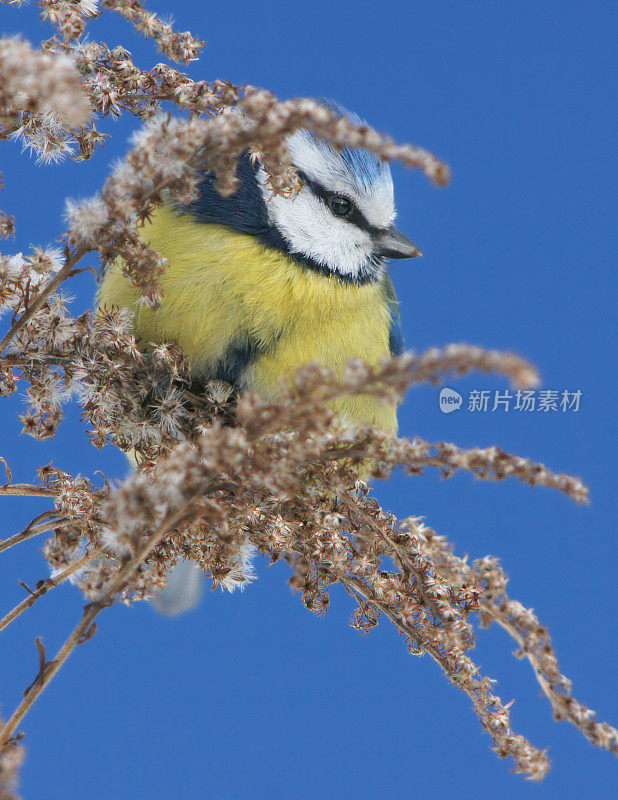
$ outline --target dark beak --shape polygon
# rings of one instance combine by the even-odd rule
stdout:
[[[402,259],[408,259],[417,257],[423,255],[418,248],[409,238],[394,226],[379,232],[374,236],[375,254],[385,258]]]

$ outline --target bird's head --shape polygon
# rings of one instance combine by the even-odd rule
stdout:
[[[304,267],[352,283],[366,283],[381,279],[386,259],[414,258],[422,253],[394,224],[395,212],[392,177],[389,166],[365,149],[346,147],[339,151],[310,131],[301,130],[288,137],[287,142],[293,163],[305,183],[296,197],[272,196],[267,174],[258,160],[245,153],[238,163],[238,189],[231,195],[223,198],[216,189],[214,173],[205,173],[200,183],[198,200],[177,209],[179,213],[189,213],[197,222],[219,224],[257,239],[268,247],[280,250]],[[322,101],[340,116],[347,116],[352,122],[361,123],[360,119],[335,103]]]
[[[286,243],[290,253],[305,260],[308,265],[352,282],[365,282],[379,279],[386,259],[407,259],[421,255],[420,250],[393,224],[396,215],[391,171],[387,164],[365,149],[345,147],[340,152],[310,131],[300,130],[288,138],[287,142],[292,161],[305,185],[294,198],[271,194],[265,171],[258,167],[257,177],[266,206],[269,221]],[[358,123],[362,120],[328,100],[327,105],[339,115]]]

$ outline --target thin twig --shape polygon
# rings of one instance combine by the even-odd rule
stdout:
[[[8,367],[13,367],[26,366],[30,367],[37,366],[65,366],[71,361],[68,356],[41,355],[36,353],[23,352],[25,353],[7,353],[0,355],[0,363]]]
[[[100,551],[93,551],[84,556],[80,559],[72,564],[54,578],[49,578],[39,581],[37,590],[31,591],[27,597],[0,620],[0,632],[26,610],[32,606],[36,601],[51,589],[56,587],[77,572],[98,555],[100,555]]]
[[[27,496],[54,497],[58,493],[52,488],[41,485],[29,484],[6,484],[1,486],[0,487],[0,495]]]
[[[349,493],[343,492],[339,494],[347,508],[348,515],[351,519],[353,515],[359,516],[363,524],[367,526],[375,536],[381,539],[394,554],[402,570],[411,572],[415,578],[415,584],[420,596],[427,607],[430,608],[436,618],[441,618],[441,612],[434,599],[427,596],[423,584],[422,576],[416,568],[408,553],[402,548],[375,523],[371,516],[362,510]]]
[[[572,697],[570,693],[564,694],[556,691],[546,676],[543,667],[533,650],[527,646],[526,638],[512,624],[505,620],[493,603],[488,602],[483,605],[482,610],[496,623],[500,626],[516,641],[520,648],[520,652],[526,657],[533,669],[538,682],[543,692],[550,702],[556,720],[567,720],[585,735],[592,744],[606,749],[618,756],[618,736],[615,730],[607,723],[598,723],[595,718],[590,719],[588,729],[582,728],[582,722],[577,716],[574,709],[581,708],[580,703]],[[605,735],[599,735],[601,730]]]
[[[70,521],[66,518],[59,518],[57,510],[51,510],[42,513],[28,524],[24,530],[12,536],[0,541],[0,553],[20,543],[40,534],[64,525]],[[46,523],[43,521],[52,519]]]
[[[429,642],[420,637],[414,627],[403,621],[392,611],[388,605],[380,601],[370,589],[359,579],[353,576],[339,578],[340,582],[352,597],[358,601],[358,594],[379,609],[395,626],[403,635],[409,637],[427,652],[431,657],[444,671],[457,687],[462,689],[468,696],[472,702],[478,716],[483,723],[483,708],[476,694],[481,688],[481,684],[477,676],[471,677],[469,682],[457,680],[440,650]],[[529,777],[537,780],[543,778],[549,768],[549,764],[546,759],[542,772],[535,774],[529,773]],[[486,727],[487,732],[493,737],[495,746],[498,746],[498,738],[494,731]],[[517,762],[517,754],[514,748],[508,754]],[[525,765],[521,764],[520,768],[525,771]],[[504,737],[506,742],[508,748],[508,737]],[[541,756],[541,751],[536,752]]]
[[[41,680],[35,683],[0,732],[0,749],[11,739],[15,731],[27,712],[70,655],[77,645],[89,638],[93,622],[103,608],[110,606],[122,591],[135,571],[149,554],[156,548],[169,532],[190,514],[193,505],[197,499],[216,492],[222,487],[215,483],[208,491],[199,490],[184,504],[183,508],[164,521],[152,536],[146,538],[136,550],[134,555],[118,572],[110,581],[101,594],[98,600],[85,606],[82,618],[60,649]]]

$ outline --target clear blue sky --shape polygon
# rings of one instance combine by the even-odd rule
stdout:
[[[616,351],[616,46],[618,13],[614,2],[385,2],[195,2],[151,4],[158,11],[175,13],[177,25],[209,40],[203,58],[189,70],[196,79],[221,77],[270,88],[280,96],[325,95],[336,98],[394,136],[427,147],[451,162],[454,182],[447,190],[432,189],[421,175],[394,167],[400,225],[424,251],[424,259],[396,264],[392,272],[401,301],[407,345],[416,349],[458,341],[518,350],[541,367],[545,388],[583,390],[579,413],[439,413],[436,388],[422,387],[409,394],[401,413],[401,433],[470,446],[496,444],[585,478],[591,484],[592,506],[580,508],[549,490],[471,480],[397,477],[375,489],[383,504],[399,515],[421,515],[455,542],[459,553],[498,555],[511,576],[511,595],[532,606],[549,629],[576,696],[610,722],[618,723],[615,529]],[[241,595],[208,594],[200,609],[175,622],[159,618],[146,603],[101,614],[97,635],[77,651],[26,720],[28,759],[22,776],[25,799],[232,798],[518,798],[615,798],[618,766],[610,754],[594,750],[567,723],[555,724],[528,665],[513,658],[511,641],[499,629],[481,633],[474,656],[498,682],[497,691],[506,702],[514,697],[513,724],[538,746],[549,747],[554,769],[542,786],[527,784],[494,757],[466,698],[449,686],[432,662],[411,657],[387,623],[364,638],[347,626],[352,603],[336,590],[326,618],[313,617],[286,586],[287,567],[258,565],[259,579]],[[61,231],[64,196],[91,194],[101,186],[111,162],[124,153],[133,118],[101,126],[114,137],[88,164],[38,167],[9,142],[0,146],[5,185],[0,207],[17,216],[19,241],[2,245],[5,251],[53,241]],[[35,637],[41,633],[52,654],[80,614],[80,596],[71,586],[51,593],[13,629],[2,634],[0,697],[6,715],[36,672]],[[54,442],[42,444],[16,435],[19,397],[2,405],[2,449],[18,480],[30,480],[35,466],[52,457],[67,471],[122,476],[127,470],[119,452],[89,448],[74,409]],[[23,597],[14,575],[32,584],[46,572],[34,540],[2,557],[0,599],[3,612]],[[91,25],[91,35],[128,46],[143,67],[159,61],[152,46],[134,34],[129,24],[110,16]],[[45,35],[34,10],[2,7],[2,29],[38,40]],[[32,515],[32,506],[12,498],[2,500],[2,537],[20,529]],[[93,277],[86,273],[70,285],[78,310],[92,306]],[[451,386],[461,390],[506,388],[498,379],[474,376]]]

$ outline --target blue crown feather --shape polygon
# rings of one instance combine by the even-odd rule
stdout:
[[[351,173],[366,187],[373,185],[390,177],[390,168],[388,164],[380,159],[373,153],[363,148],[344,147],[340,152],[340,156]],[[356,113],[348,111],[343,105],[329,98],[316,98],[316,101],[330,109],[340,118],[345,117],[354,124],[361,125],[367,125],[366,121],[360,118]],[[316,144],[332,152],[336,151],[331,145],[312,131],[307,131],[308,134]]]

